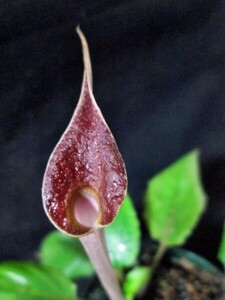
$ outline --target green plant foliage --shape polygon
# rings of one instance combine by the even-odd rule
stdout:
[[[53,269],[42,266],[39,266],[33,263],[23,262],[9,262],[5,263],[0,263],[0,299],[3,300],[66,300],[72,300],[76,299],[76,286],[68,278],[64,276],[59,272]]]
[[[58,231],[53,231],[45,237],[41,244],[40,249],[40,260],[41,264],[48,266],[54,267],[58,269],[71,279],[75,279],[81,277],[89,276],[93,274],[94,270],[92,265],[89,260],[79,240],[75,238],[68,236]]]
[[[109,253],[110,259],[114,268],[123,268],[132,266],[136,261],[139,253],[140,247],[140,226],[138,218],[130,197],[127,195],[117,217],[113,223],[105,229],[106,241]]]
[[[123,287],[125,298],[127,300],[131,300],[135,299],[135,296],[148,284],[150,275],[150,270],[148,267],[144,266],[139,266],[137,267],[136,267],[126,274],[126,275]]]
[[[140,226],[135,209],[129,196],[126,197],[115,222],[105,229],[106,241],[110,257],[113,267],[118,268],[130,267],[136,262],[140,247]],[[73,279],[92,275],[94,272],[93,268],[79,240],[75,238],[66,235],[58,231],[54,231],[46,236],[42,242],[40,248],[40,260],[41,264],[57,268],[70,278]]]
[[[149,230],[151,237],[157,240],[167,246],[173,246],[182,245],[193,230],[205,208],[206,204],[206,196],[201,184],[199,172],[199,152],[194,150],[183,157],[161,172],[148,182],[145,201],[145,208],[144,212],[145,216],[145,220]]]
[[[225,268],[225,224],[224,222],[224,227],[223,229],[222,236],[218,252],[217,256],[219,261],[223,264],[224,270]]]

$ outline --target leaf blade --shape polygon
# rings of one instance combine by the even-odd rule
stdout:
[[[130,196],[127,195],[124,200],[124,202],[116,219],[113,224],[105,228],[105,233],[106,241],[109,252],[110,259],[113,267],[118,268],[123,268],[132,266],[136,261],[140,248],[140,226],[138,218]]]
[[[48,268],[31,263],[27,262],[8,262],[0,264],[0,295],[1,299],[19,299],[28,300],[32,299],[49,300],[53,299],[58,300],[60,299],[65,300],[72,300],[76,299],[76,287],[69,279],[65,277],[54,269]]]
[[[148,284],[150,276],[150,270],[148,267],[144,266],[139,266],[137,267],[136,267],[127,273],[124,281],[123,288],[126,300],[131,300],[135,299],[135,297],[144,286]]]
[[[191,233],[198,221],[206,206],[206,196],[201,184],[199,172],[199,154],[198,150],[193,150],[151,179],[148,183],[145,200],[145,220],[151,236],[152,238],[164,243],[168,246],[177,246],[183,244]]]
[[[224,270],[225,268],[225,223],[224,223],[222,235],[220,243],[218,252],[217,256],[218,260],[222,263]]]
[[[71,279],[75,279],[92,275],[94,271],[93,267],[83,248],[83,247],[78,239],[68,236],[58,231],[53,231],[45,237],[40,246],[40,260],[41,264],[52,267],[56,267],[68,277]]]

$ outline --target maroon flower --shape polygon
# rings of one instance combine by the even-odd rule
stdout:
[[[127,188],[127,179],[125,166],[113,136],[94,98],[92,91],[92,79],[90,59],[87,44],[82,32],[78,29],[78,33],[82,41],[84,62],[85,66],[81,94],[80,99],[70,122],[68,126],[50,157],[44,176],[42,191],[43,201],[45,210],[52,223],[60,230],[70,235],[77,236],[85,235],[95,229],[110,224],[116,216],[125,196]]]

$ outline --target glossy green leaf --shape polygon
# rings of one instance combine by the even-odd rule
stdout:
[[[217,256],[219,260],[223,265],[224,269],[225,269],[225,224],[224,222],[224,226],[223,230],[220,244]]]
[[[41,244],[40,249],[40,261],[43,265],[50,266],[54,267],[58,269],[71,279],[75,279],[81,277],[89,276],[93,274],[94,270],[79,240],[79,239],[68,236],[58,231],[54,231],[47,235]]]
[[[127,300],[131,300],[135,299],[135,296],[148,284],[150,275],[150,270],[148,267],[144,266],[138,266],[126,274],[126,275],[123,287],[125,298]]]
[[[114,222],[108,227],[105,230],[106,241],[109,252],[110,259],[112,263],[113,267],[118,268],[131,267],[136,261],[139,253],[140,247],[140,226],[138,218],[130,197],[127,195],[118,215]]]
[[[181,245],[186,241],[187,237],[191,234],[206,206],[206,196],[201,184],[199,172],[199,152],[194,150],[180,159],[157,175],[148,182],[145,201],[145,220],[149,230],[151,237],[168,246],[174,246]]]
[[[68,278],[64,276],[59,272],[54,269],[48,268],[43,266],[39,266],[33,263],[21,262],[8,262],[0,264],[0,299],[3,300],[66,300],[72,300],[77,299],[76,294],[76,288],[74,284]]]

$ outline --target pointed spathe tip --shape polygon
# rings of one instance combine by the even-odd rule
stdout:
[[[80,26],[79,24],[76,28],[76,31],[81,41],[82,47],[83,56],[84,66],[84,71],[86,72],[88,79],[88,80],[91,90],[93,90],[93,84],[92,73],[92,69],[90,57],[89,49],[87,41],[85,36],[80,28]]]

